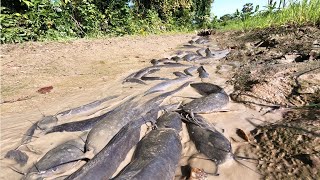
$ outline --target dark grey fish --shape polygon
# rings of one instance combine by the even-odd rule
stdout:
[[[40,119],[40,120],[35,123],[28,129],[24,135],[21,140],[21,143],[22,145],[27,143],[30,142],[34,134],[35,130],[39,128],[40,130],[44,130],[45,131],[50,129],[56,125],[58,121],[57,117],[55,116],[51,116],[45,116]]]
[[[185,44],[187,45],[183,45],[183,47],[188,48],[193,48],[198,47],[192,44]]]
[[[26,132],[22,138],[21,143],[21,144],[25,144],[31,141],[32,137],[33,137],[34,133],[38,126],[37,125],[38,122],[37,122],[33,124]]]
[[[196,42],[194,40],[191,40],[187,42],[192,45],[193,44]]]
[[[195,43],[200,44],[201,44],[202,41],[203,43],[203,38],[199,37],[201,38],[196,39],[195,42]]]
[[[146,85],[146,83],[139,79],[133,78],[128,78],[130,79],[126,79],[125,82],[129,82],[141,84]]]
[[[142,69],[144,70],[139,71],[135,74],[133,78],[139,79],[143,76],[145,76],[152,73],[156,72],[160,70],[161,69],[156,66],[152,66],[154,67],[149,67]]]
[[[196,53],[192,51],[185,51],[186,54],[192,54],[196,55]]]
[[[135,108],[138,106],[137,103],[131,102],[129,102],[123,106],[119,111],[111,113],[105,118],[100,121],[94,125],[92,129],[89,132],[88,137],[86,143],[86,151],[88,151],[92,150],[94,154],[96,154],[102,150],[104,146],[106,146],[115,134],[117,134],[120,130],[123,127],[128,123],[140,117],[141,117],[142,112]]]
[[[157,60],[160,62],[164,62],[169,60],[169,58],[164,58]]]
[[[183,59],[186,61],[190,61],[194,60],[197,56],[194,54],[188,54],[184,56],[183,55]]]
[[[128,82],[130,82],[130,79],[139,79],[143,76],[148,74],[151,70],[155,69],[159,69],[159,66],[150,66],[152,67],[147,67],[140,70],[131,74],[124,79],[123,83]]]
[[[80,114],[82,113],[90,110],[97,107],[103,103],[116,98],[119,96],[109,96],[111,97],[106,97],[100,100],[97,100],[87,104],[74,108],[58,113],[56,116],[63,116],[63,117],[71,115]]]
[[[199,67],[193,66],[188,68],[187,68],[184,70],[185,74],[192,76],[193,76],[192,73],[192,72],[198,68]]]
[[[124,79],[122,83],[123,85],[126,81],[127,82],[128,79],[132,79],[137,72],[133,72],[135,73],[132,73],[125,78]]]
[[[90,130],[96,123],[104,118],[108,113],[100,116],[88,119],[87,119],[80,121],[66,123],[59,125],[55,126],[46,132],[46,134],[57,132],[68,132],[85,131]]]
[[[26,173],[24,177],[21,179],[26,180],[36,180],[53,179],[57,180],[60,179],[64,179],[68,176],[61,175],[65,173],[66,173],[71,169],[75,167],[82,159],[81,160],[77,160],[70,162],[64,163],[66,164],[61,164],[56,167],[54,167],[45,171],[34,172]]]
[[[84,154],[84,144],[83,140],[78,139],[80,140],[74,140],[68,141],[50,150],[37,162],[36,162],[34,166],[30,168],[29,172],[28,172],[27,176],[28,178],[28,174],[32,174],[35,172],[45,172],[49,170],[53,170],[58,169],[60,165],[64,165],[70,162],[73,162],[78,160],[85,159]]]
[[[173,103],[175,104],[170,104],[162,106],[161,106],[160,110],[165,110],[163,111],[170,112],[177,111],[179,108],[181,104],[182,103]]]
[[[24,166],[27,162],[29,157],[28,156],[26,153],[22,152],[19,150],[11,150],[7,152],[5,156],[5,158],[14,160],[15,161],[22,166]]]
[[[155,59],[153,59],[149,62],[154,65],[158,65],[160,63]]]
[[[151,108],[148,106],[154,105],[152,104],[156,104],[155,103],[160,105],[165,98],[174,94],[180,91],[188,86],[191,82],[192,81],[187,81],[189,82],[186,82],[179,87],[174,90],[167,92],[155,97],[148,101],[143,106],[146,106],[146,108]]]
[[[91,130],[88,135],[86,143],[86,151],[93,150],[94,154],[100,152],[107,143],[111,140],[114,135],[118,133],[120,129],[130,122],[138,119],[145,116],[145,114],[153,109],[159,109],[160,104],[162,103],[164,99],[170,96],[188,86],[191,82],[187,82],[182,85],[176,89],[172,91],[167,92],[157,96],[149,100],[145,103],[139,106],[137,103],[133,102],[126,103],[124,107],[119,111],[109,116],[103,120],[98,122]]]
[[[161,70],[159,69],[151,69],[148,73],[142,76],[142,77],[156,72]]]
[[[45,116],[40,120],[38,121],[37,126],[39,129],[44,130],[48,129],[56,125],[58,121],[57,117],[55,116],[51,116],[51,115],[49,116]]]
[[[208,47],[206,50],[205,48],[206,58],[210,58],[214,56],[213,55],[210,49]]]
[[[150,80],[171,80],[168,78],[154,77],[149,77],[143,76],[141,79],[145,81]]]
[[[226,49],[225,50],[221,50],[213,51],[212,53],[214,54],[213,58],[217,60],[220,59],[221,59],[227,56],[230,52],[230,50]]]
[[[166,58],[162,58],[164,59],[159,59],[158,62],[160,62],[164,64],[175,63],[177,62],[175,61],[171,60],[173,59]]]
[[[152,131],[142,140],[138,143],[136,151],[132,161],[115,179],[144,179],[165,180],[169,180],[173,179],[175,174],[175,170],[178,164],[180,158],[181,148],[182,147],[178,133],[173,129],[160,129]]]
[[[166,128],[164,127],[153,130],[142,139],[138,144],[133,157],[132,162],[121,171],[114,179],[122,180],[131,179],[138,179],[145,180],[149,179],[158,180],[170,180],[174,179],[175,171],[179,161],[182,147],[178,131],[172,128]]]
[[[172,73],[174,74],[174,75],[178,77],[186,77],[187,75],[181,72],[177,71]]]
[[[175,79],[162,82],[152,87],[145,92],[145,95],[151,94],[157,92],[163,91],[170,87],[171,86],[181,82],[185,81],[189,79],[188,77],[182,77],[178,78]]]
[[[229,96],[223,91],[224,92],[213,93],[203,97],[195,99],[188,103],[183,106],[183,110],[187,112],[192,114],[195,113],[211,113],[219,110],[228,104],[229,100]]]
[[[194,88],[198,93],[204,96],[206,96],[213,93],[225,93],[225,91],[219,86],[214,84],[208,83],[193,83],[189,85]]]
[[[176,61],[176,62],[181,61],[181,58],[178,56],[175,56],[171,57],[171,60]]]
[[[157,123],[156,124],[158,129],[165,128],[172,128],[178,131],[180,131],[182,130],[182,126],[181,115],[179,113],[175,112],[168,112],[164,114],[157,119]]]
[[[164,62],[164,64],[169,65],[177,65],[179,63],[175,62],[173,62],[167,61],[169,62]]]
[[[204,154],[218,165],[224,163],[227,159],[232,157],[232,150],[230,141],[222,134],[216,130],[212,127],[206,126],[203,118],[197,115],[195,117],[200,125],[200,126],[196,124],[187,122],[187,127],[189,134],[191,140],[195,143],[196,147],[199,152]]]
[[[171,62],[173,63],[168,63],[161,66],[164,67],[168,67],[166,68],[177,67],[184,67],[189,66],[191,65],[180,64],[182,63],[177,63]]]
[[[200,48],[202,49],[199,49],[195,52],[200,56],[205,57],[205,48]]]
[[[182,55],[183,53],[183,51],[179,50],[175,53],[178,55]]]
[[[77,179],[86,180],[91,180],[110,179],[112,175],[113,175],[120,164],[125,158],[130,149],[134,146],[139,142],[140,134],[140,129],[141,125],[145,123],[145,119],[148,120],[148,116],[135,121],[133,121],[124,126],[96,156],[83,166],[75,172],[69,176],[66,180],[71,180]],[[154,115],[150,115],[151,118]]]
[[[200,66],[197,70],[199,74],[199,77],[202,78],[208,78],[209,76],[209,75],[206,70],[205,70],[203,66]]]
[[[145,83],[139,79],[142,79],[140,78],[147,75],[151,73],[157,71],[154,69],[160,70],[160,68],[164,68],[179,67],[189,66],[190,65],[186,65],[179,63],[169,63],[171,64],[156,65],[149,67],[144,68],[142,69],[137,72],[131,74],[124,79],[123,83],[128,82],[133,82],[143,84]]]
[[[125,107],[127,103],[129,103],[135,98],[133,97],[129,99],[115,108],[99,116],[83,120],[74,122],[66,123],[59,125],[56,126],[46,131],[46,134],[57,132],[67,132],[86,131],[92,129],[93,126],[98,122],[107,118],[113,114],[118,112],[122,110],[121,109]]]
[[[203,38],[197,38],[199,39],[195,40],[195,43],[200,44],[204,44],[208,42],[209,42],[209,41]]]

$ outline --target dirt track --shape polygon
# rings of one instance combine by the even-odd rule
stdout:
[[[35,105],[44,103],[43,98],[52,98],[64,96],[68,97],[72,93],[95,86],[96,87],[111,79],[119,78],[123,74],[144,66],[153,58],[161,58],[166,54],[174,53],[172,51],[192,36],[189,34],[181,35],[169,35],[141,37],[130,37],[114,38],[95,40],[80,40],[68,42],[27,43],[16,45],[2,45],[1,56],[1,102],[14,101],[21,99],[29,99],[33,101],[38,101]],[[53,92],[44,96],[37,93],[36,90],[46,86],[54,86]],[[11,107],[8,109],[4,107],[3,113],[10,111]],[[4,103],[9,106],[10,103]],[[23,107],[22,103],[18,105]]]
[[[185,34],[183,35],[165,35],[159,36],[114,38],[101,40],[82,40],[59,43],[28,43],[17,45],[2,45],[1,56],[1,158],[10,149],[14,148],[27,128],[44,114],[48,115],[93,101],[116,93],[120,94],[133,87],[125,86],[123,90],[117,86],[123,77],[134,71],[150,65],[150,60],[154,58],[158,59],[169,56],[175,53],[177,49],[187,42],[195,34]],[[282,58],[291,53],[290,48],[294,46],[289,43],[278,53],[279,48],[272,45],[273,38],[277,43],[289,42],[297,37],[288,35],[285,39],[268,37],[268,32],[256,35],[254,31],[253,34],[239,34],[235,33],[219,34],[213,38],[214,43],[219,43],[220,47],[227,47],[233,49],[232,54],[220,62],[224,63],[233,62],[236,67],[240,67],[237,76],[242,78],[233,77],[231,71],[222,64],[216,64],[211,72],[225,76],[221,78],[223,85],[228,78],[235,88],[233,101],[249,100],[237,94],[246,93],[257,95],[258,103],[261,96],[268,96],[269,105],[294,105],[287,97],[293,88],[292,79],[279,80],[273,75],[280,73],[285,78],[287,74],[307,70],[303,67],[311,68],[319,65],[319,61],[297,63],[291,58]],[[298,94],[300,104],[305,105],[309,102],[316,103],[318,98],[317,94],[317,84],[319,71],[311,72],[312,76],[310,86],[316,93],[311,93],[311,100],[308,100],[310,93],[304,98],[305,93]],[[225,120],[231,120],[249,112],[255,117],[255,112],[241,106],[243,109],[231,114],[221,115],[221,119],[217,123],[221,125],[225,124]],[[309,52],[315,37],[309,37],[305,39],[307,49],[298,49],[299,54],[304,57]],[[46,86],[53,86],[52,90],[45,94],[41,94],[36,91]],[[274,88],[282,90],[280,96],[285,97],[279,100]],[[229,83],[227,92],[232,94],[232,89]],[[301,41],[293,41],[292,44],[299,44]],[[312,30],[316,36],[319,31]],[[266,146],[259,141],[259,146]],[[234,104],[235,109],[241,107]],[[279,62],[286,65],[278,66]],[[263,47],[256,46],[263,43]],[[302,35],[302,39],[308,36]],[[286,64],[288,59],[292,61]],[[275,87],[272,83],[279,85]],[[259,76],[264,72],[264,76]],[[276,73],[267,73],[271,71]]]

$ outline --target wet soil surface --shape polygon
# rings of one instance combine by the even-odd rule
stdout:
[[[199,46],[187,42],[191,39],[195,40],[195,34],[116,38],[100,40],[83,40],[60,43],[29,43],[17,45],[1,45],[1,159],[10,150],[16,148],[25,132],[35,121],[40,119],[42,114],[49,115],[109,96],[120,95],[119,102],[128,96],[146,91],[156,83],[147,83],[147,87],[137,83],[122,84],[123,80],[131,73],[150,65],[150,60],[170,57],[181,56],[181,52],[191,54],[200,48],[209,48],[215,51],[218,57],[221,49],[227,49],[231,51],[224,59],[211,57],[211,62],[200,63],[209,74],[209,78],[194,78],[193,80],[213,83],[223,87],[232,100],[225,110],[230,111],[202,115],[229,139],[234,150],[233,154],[257,159],[253,163],[241,161],[240,165],[232,159],[219,167],[220,176],[212,176],[217,167],[202,154],[197,152],[187,133],[185,125],[181,135],[182,153],[176,175],[176,179],[183,178],[182,166],[191,166],[191,178],[194,174],[197,179],[237,179],[245,173],[247,179],[255,179],[262,176],[268,179],[297,178],[317,179],[319,175],[319,137],[320,125],[319,121],[320,83],[320,29],[316,27],[291,27],[287,26],[247,32],[220,32],[210,35],[210,43]],[[29,161],[24,167],[11,162],[0,163],[3,169],[2,178],[18,179],[22,176],[7,167],[12,166],[24,172],[46,152],[60,143],[82,135],[78,133],[72,134],[56,133],[49,135],[38,134],[28,146]],[[169,99],[170,103],[181,102],[185,104],[191,101],[189,97],[196,98],[200,97],[189,88]],[[70,120],[74,121],[103,114],[112,104],[103,104],[102,109],[91,114],[74,118]],[[166,78],[175,79],[172,70],[162,70],[154,75]],[[184,67],[178,67],[173,70],[183,72]],[[199,65],[199,63],[189,62],[189,65]]]
[[[235,49],[231,53],[225,60],[227,62],[233,62],[237,61],[241,66],[230,82],[234,85],[235,91],[232,95],[233,99],[239,101],[248,101],[248,104],[260,104],[282,106],[288,107],[305,105],[311,103],[319,103],[320,79],[319,80],[320,64],[319,60],[320,56],[320,47],[319,40],[320,31],[318,27],[289,27],[271,28],[244,33],[236,32],[231,32],[221,38],[217,38],[218,45],[228,47]]]
[[[258,168],[265,178],[270,179],[316,179],[320,178],[319,164],[320,116],[320,42],[320,31],[319,27],[302,27],[285,26],[278,28],[271,28],[244,33],[238,32],[218,33],[217,41],[219,45],[234,49],[229,56],[225,58],[225,62],[239,62],[240,67],[229,82],[234,85],[234,91],[230,96],[234,101],[243,103],[252,108],[258,110],[269,109],[265,112],[279,111],[283,111],[283,120],[276,123],[266,123],[259,125],[250,133],[252,146],[257,155],[259,162]]]
[[[260,160],[258,167],[267,179],[300,179],[298,178],[307,179],[316,179],[320,177],[320,171],[319,173],[320,163],[320,111],[315,109],[305,109],[301,110],[290,110],[284,114],[284,120],[276,123],[259,126],[252,132],[253,136],[253,145]]]

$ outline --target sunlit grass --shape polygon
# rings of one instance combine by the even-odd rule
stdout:
[[[290,2],[288,7],[278,11],[274,12],[267,13],[265,12],[261,12],[254,16],[249,17],[245,20],[237,19],[239,20],[234,20],[227,22],[225,26],[221,25],[217,27],[220,29],[226,30],[239,29],[243,29],[264,28],[272,26],[279,26],[288,24],[297,25],[302,25],[306,24],[315,25],[320,25],[320,0],[303,0],[300,2]]]

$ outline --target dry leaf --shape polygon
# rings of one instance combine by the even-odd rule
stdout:
[[[248,142],[249,140],[249,139],[245,132],[241,129],[236,128],[238,129],[236,129],[236,134],[241,138]]]
[[[41,94],[45,94],[51,92],[51,91],[53,88],[53,86],[48,86],[41,88],[38,90],[36,91]]]
[[[202,169],[197,168],[193,167],[192,166],[189,180],[206,180],[207,178],[207,173]]]

